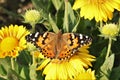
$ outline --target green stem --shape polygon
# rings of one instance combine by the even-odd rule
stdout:
[[[119,18],[118,26],[120,26],[120,18]],[[120,28],[120,27],[119,28]]]
[[[36,64],[34,53],[32,54],[33,64],[33,65]]]
[[[35,59],[34,52],[32,52],[32,62],[33,60],[32,66],[31,64],[29,68],[30,70],[29,74],[30,76],[30,80],[36,80],[37,75],[36,72],[36,67],[37,65]]]
[[[11,58],[11,67],[14,71],[15,68],[14,67],[14,58]]]
[[[32,29],[31,28],[31,33],[34,33],[35,31],[35,23],[31,23]]]
[[[113,39],[109,38],[108,49],[107,48],[106,60],[109,56],[110,52],[112,43],[112,40]]]

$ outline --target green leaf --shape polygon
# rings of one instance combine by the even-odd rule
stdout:
[[[120,66],[119,66],[115,68],[113,68],[113,69],[110,76],[110,80],[120,80]]]
[[[24,78],[25,79],[26,79],[25,72],[24,73],[24,68],[22,68],[20,74],[20,76]]]
[[[31,0],[33,4],[35,7],[36,8],[39,10],[43,9],[46,10],[48,5],[48,0],[47,1],[45,0]],[[45,6],[45,4],[46,4],[46,5]]]
[[[10,58],[7,57],[3,59],[0,59],[0,63],[2,70],[4,70],[5,73],[8,71],[11,66],[10,62],[11,64],[10,59]]]
[[[26,66],[27,66],[32,63],[31,58],[31,54],[30,56],[29,51],[25,50],[23,50],[23,52],[22,50],[17,58],[18,65],[19,64]]]
[[[105,58],[106,54],[105,54],[107,50],[107,48],[105,47],[100,54],[99,58],[98,56],[94,65],[94,69],[95,69],[97,74],[99,74],[99,72],[101,65],[103,65]]]
[[[76,32],[77,31],[77,27],[78,27],[80,21],[80,17],[78,17],[78,20],[75,26],[73,27],[72,32]],[[77,15],[79,15],[78,12]]]
[[[65,7],[64,20],[63,26],[64,32],[71,32],[74,27],[76,25],[75,21],[76,23],[76,19],[72,8],[70,3],[66,1],[65,2]]]
[[[59,30],[56,24],[52,18],[50,14],[49,15],[49,21],[51,25],[54,32],[57,33],[59,32]]]
[[[29,80],[30,80],[29,73],[29,67],[21,66],[22,68],[20,71],[19,75],[23,78]]]
[[[4,65],[0,65],[0,74],[2,75],[6,75],[7,73],[7,72],[3,66]]]
[[[42,76],[42,71],[38,70],[40,71],[37,71],[37,79],[40,80],[45,80],[45,77],[44,79],[45,76]]]
[[[108,56],[108,60],[107,58],[103,64],[100,69],[101,69],[101,76],[100,80],[109,80],[110,76],[110,74],[112,70],[114,63],[114,54],[112,54],[109,58]]]
[[[59,28],[60,29],[64,28],[63,27],[63,22],[64,10],[60,10],[56,12],[55,17],[56,24]]]
[[[77,22],[76,20],[77,20],[75,16],[72,8],[70,2],[68,2],[68,17],[70,30],[71,32],[72,30],[75,26]],[[78,20],[78,22],[79,22],[79,21]]]
[[[63,0],[52,0],[52,2],[57,11],[60,9],[63,3]]]
[[[29,68],[27,67],[22,67],[20,74],[21,77],[25,79],[29,79],[27,80],[31,79],[29,77]]]

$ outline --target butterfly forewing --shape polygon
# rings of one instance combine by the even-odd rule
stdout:
[[[54,45],[55,42],[54,43],[55,39],[56,34],[51,32],[45,32],[44,34],[40,34],[38,31],[37,33],[29,34],[30,35],[26,36],[26,40],[29,42],[33,43],[38,49],[39,47],[40,52],[42,52],[42,54],[46,57],[50,58],[54,58],[55,56],[55,48],[54,50],[55,46],[55,43]]]

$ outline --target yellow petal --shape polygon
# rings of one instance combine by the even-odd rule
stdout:
[[[50,61],[50,59],[47,59],[43,61],[43,63],[35,70],[40,70],[44,68]]]

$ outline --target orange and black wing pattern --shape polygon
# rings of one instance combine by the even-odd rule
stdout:
[[[80,48],[85,45],[87,45],[91,43],[92,42],[92,38],[86,35],[74,33],[64,33],[61,38],[62,38],[61,45],[62,46],[58,55],[58,58],[61,59],[68,59],[69,58],[76,53],[79,49]]]
[[[40,53],[41,51],[43,55],[48,58],[55,58],[55,48],[54,50],[55,46],[55,38],[56,34],[51,32],[46,32],[42,34],[38,32],[37,32],[33,34],[28,34],[30,35],[26,36],[26,40],[29,42],[33,43],[38,49],[39,47]]]

